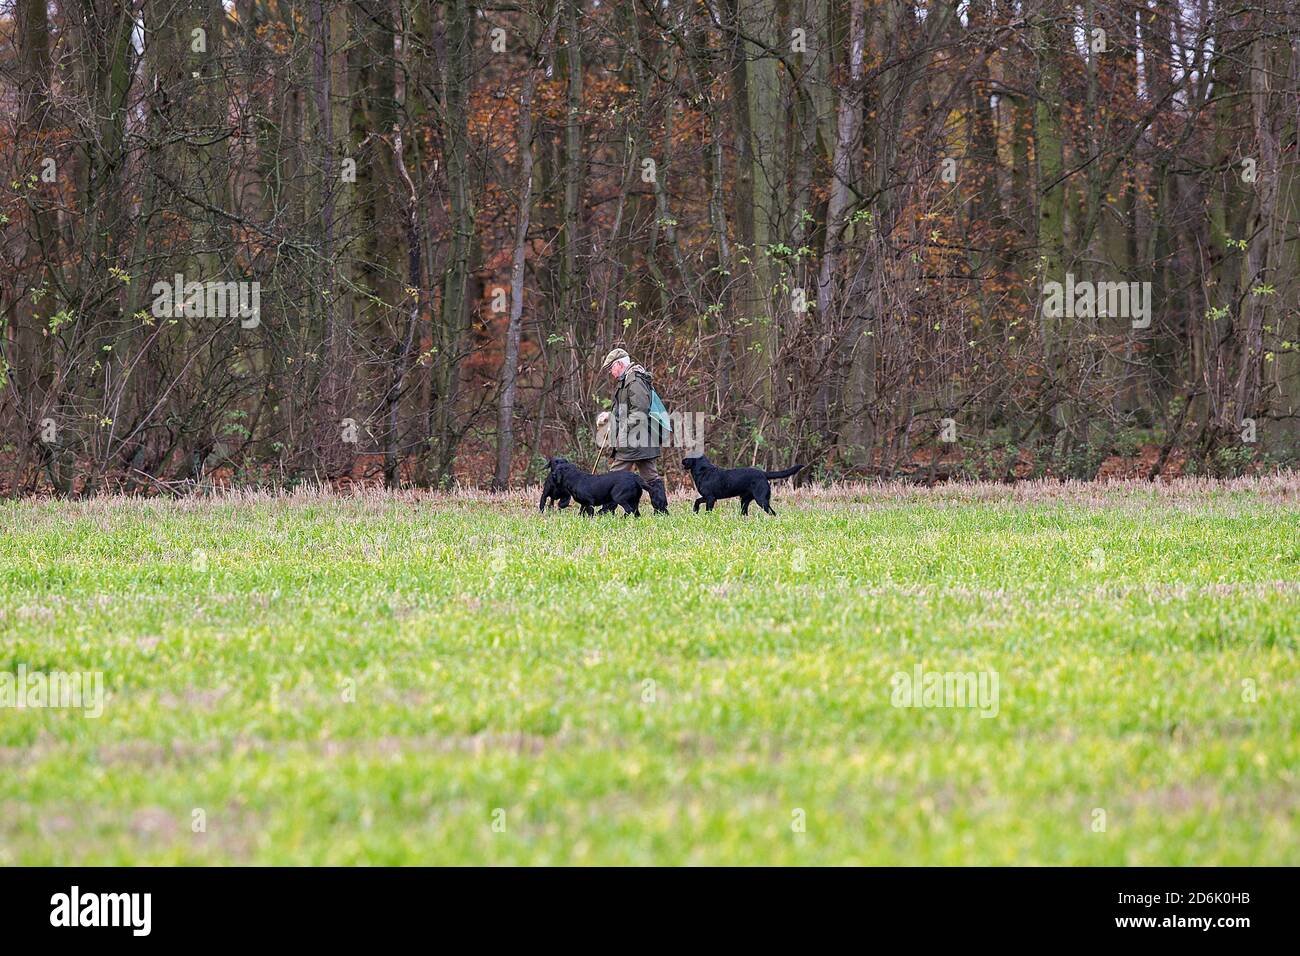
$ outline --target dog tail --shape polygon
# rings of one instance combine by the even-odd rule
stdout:
[[[796,474],[806,466],[799,464],[781,471],[769,472],[764,472],[765,477],[769,479],[781,479],[790,477]]]

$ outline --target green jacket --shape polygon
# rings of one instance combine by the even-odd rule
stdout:
[[[614,458],[621,461],[636,461],[657,458],[660,454],[659,437],[649,417],[652,390],[651,377],[640,364],[628,368],[616,383],[610,425],[610,446]]]

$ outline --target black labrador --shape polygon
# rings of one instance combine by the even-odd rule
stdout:
[[[600,507],[602,513],[609,513],[622,506],[625,513],[639,517],[639,502],[643,491],[651,492],[650,486],[636,473],[620,471],[594,475],[583,471],[566,459],[558,457],[548,460],[548,487],[554,479],[554,489],[559,491],[561,496],[570,498],[578,503],[584,516],[593,516],[595,507]]]
[[[747,516],[750,503],[756,501],[762,509],[772,516],[777,515],[770,505],[771,490],[768,480],[787,478],[799,472],[805,465],[797,465],[781,471],[768,472],[755,468],[742,468],[726,469],[715,466],[702,455],[684,458],[683,464],[689,471],[700,497],[694,502],[694,511],[698,513],[699,506],[705,503],[707,510],[712,511],[716,501],[734,497],[741,497],[741,513]]]
[[[559,509],[567,508],[571,502],[571,496],[563,491],[555,474],[550,473],[545,480],[539,505],[539,510],[544,512],[554,502]]]

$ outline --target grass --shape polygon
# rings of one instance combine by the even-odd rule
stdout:
[[[1239,864],[1300,862],[1300,661],[1300,478],[1286,477],[1216,484],[869,487],[777,495],[778,519],[739,518],[734,501],[693,516],[676,497],[670,518],[584,520],[572,513],[539,515],[524,496],[244,495],[180,501],[106,499],[0,504],[0,671],[102,671],[108,694],[98,720],[69,709],[0,709],[0,864],[134,863]],[[925,671],[998,673],[997,716],[969,708],[895,708],[892,675]]]

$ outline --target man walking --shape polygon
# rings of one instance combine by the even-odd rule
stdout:
[[[657,512],[667,513],[666,490],[657,469],[663,437],[660,427],[651,414],[653,387],[651,377],[641,365],[633,363],[625,349],[616,348],[607,353],[601,368],[608,371],[615,383],[613,410],[609,431],[610,471],[626,470],[638,473],[651,489],[651,502]]]

